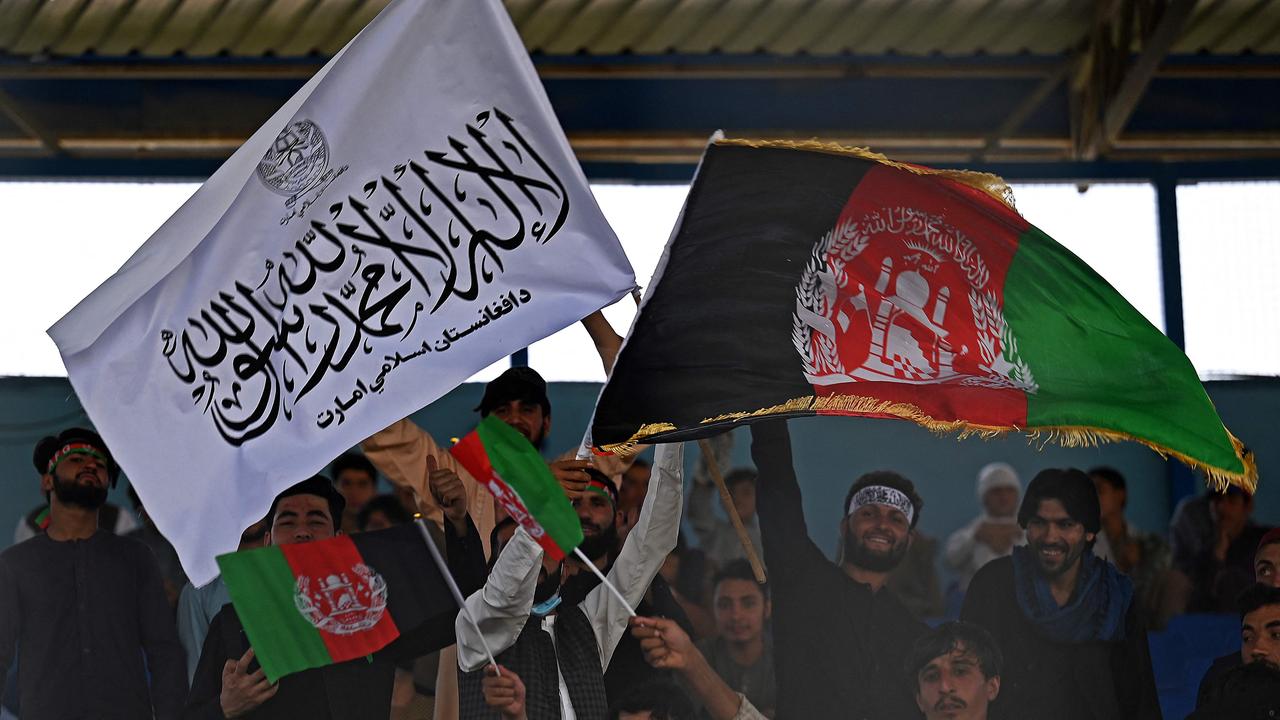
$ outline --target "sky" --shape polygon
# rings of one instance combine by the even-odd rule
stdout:
[[[192,183],[63,182],[0,182],[0,236],[10,260],[0,266],[0,375],[65,376],[61,359],[45,330],[116,270],[199,186]],[[1271,329],[1280,310],[1280,286],[1268,277],[1280,255],[1280,232],[1266,211],[1280,204],[1280,182],[1261,183],[1206,183],[1179,187],[1178,196],[1186,332],[1189,356],[1204,378],[1235,374],[1280,375],[1280,334]],[[1148,183],[1092,185],[1085,191],[1072,184],[1014,185],[1018,208],[1026,218],[1088,262],[1158,328],[1164,328],[1155,191]],[[592,190],[633,265],[639,285],[647,287],[683,203],[687,185],[592,184]],[[605,375],[585,330],[576,324],[530,347],[530,364],[552,381],[601,381]],[[635,303],[628,297],[604,312],[619,334],[625,334],[635,314]],[[488,380],[507,366],[504,360],[478,373],[473,380]]]

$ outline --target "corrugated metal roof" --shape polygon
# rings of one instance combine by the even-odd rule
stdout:
[[[1059,55],[1083,44],[1090,29],[1096,4],[1082,0],[504,0],[530,51],[552,55],[763,53],[777,54],[949,56],[1034,54]],[[99,57],[298,57],[331,55],[383,8],[388,0],[5,0],[0,3],[0,52],[18,56]],[[1280,3],[1273,0],[1199,0],[1192,21],[1173,48],[1173,54],[1280,54]]]

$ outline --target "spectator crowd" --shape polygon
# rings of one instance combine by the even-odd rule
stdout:
[[[263,519],[244,529],[238,547],[282,546],[387,529],[423,516],[465,596],[466,610],[452,624],[411,631],[375,655],[266,680],[222,580],[195,588],[135,494],[133,513],[105,502],[120,473],[107,445],[92,431],[74,427],[37,443],[32,460],[47,503],[22,517],[12,546],[0,553],[0,677],[8,678],[4,712],[24,720],[219,718],[707,719],[777,718],[1130,720],[1162,717],[1147,634],[1181,613],[1233,613],[1239,618],[1240,650],[1214,659],[1200,686],[1194,719],[1275,717],[1280,708],[1280,533],[1252,523],[1252,496],[1234,487],[1189,498],[1176,508],[1167,537],[1140,531],[1126,519],[1127,479],[1113,468],[1047,468],[1026,483],[1004,462],[983,467],[976,478],[977,517],[940,543],[918,532],[928,487],[889,469],[821,482],[848,482],[834,562],[811,538],[785,420],[751,424],[751,468],[728,468],[731,435],[714,438],[686,483],[683,444],[661,444],[633,458],[560,456],[548,466],[575,508],[583,530],[582,555],[554,561],[439,442],[407,419],[376,434],[332,463],[329,477],[315,476],[280,493]],[[545,381],[530,368],[513,368],[486,385],[476,411],[502,419],[543,452],[554,417]],[[728,501],[718,508],[711,464],[724,467]],[[943,589],[933,563],[938,553],[956,580]],[[768,580],[761,583],[748,559],[747,545],[759,555]],[[736,512],[744,533],[726,519]]]

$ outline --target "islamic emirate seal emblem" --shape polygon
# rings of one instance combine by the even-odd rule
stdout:
[[[817,243],[796,290],[797,298],[793,320],[793,343],[801,358],[805,377],[816,387],[863,381],[920,384],[948,383],[1034,392],[1038,389],[1031,370],[1019,355],[1016,340],[1005,318],[987,266],[974,243],[940,217],[910,207],[883,207],[840,223]]]
[[[320,127],[310,120],[300,120],[292,123],[282,130],[258,165],[257,174],[263,183],[274,192],[288,196],[296,195],[310,187],[321,178],[329,164],[329,146]]]
[[[307,576],[298,576],[294,596],[296,608],[316,629],[338,635],[350,635],[373,628],[385,614],[387,601],[386,581],[370,567],[362,563],[354,565],[348,572],[329,575],[316,581]]]

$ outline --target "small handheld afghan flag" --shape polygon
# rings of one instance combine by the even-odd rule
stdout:
[[[477,428],[455,444],[450,453],[478,480],[483,483],[517,523],[555,560],[559,561],[582,542],[583,535],[579,518],[544,460],[527,438],[492,414],[481,420]]]
[[[814,143],[720,141],[708,147],[675,232],[595,411],[591,442],[609,451],[637,442],[677,441],[709,436],[737,423],[772,417],[847,415],[906,418],[933,430],[990,436],[1018,430],[1072,447],[1119,439],[1136,441],[1203,471],[1217,484],[1234,483],[1252,491],[1258,476],[1251,457],[1223,425],[1187,357],[1087,264],[1018,215],[1004,181],[988,174],[937,170],[895,162],[869,151]]]
[[[430,620],[457,615],[456,604],[415,526],[408,524],[386,530],[305,543],[266,547],[223,555],[216,558],[226,587],[261,667],[270,682],[294,672],[368,656]]]

